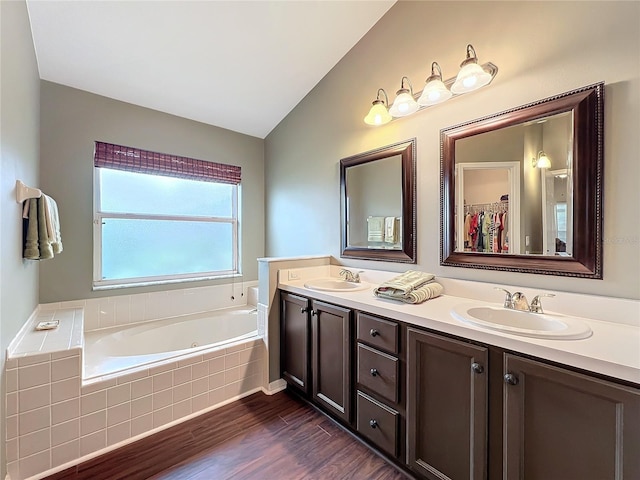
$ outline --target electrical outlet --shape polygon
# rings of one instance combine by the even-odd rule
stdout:
[[[288,279],[291,280],[299,280],[300,278],[300,277],[299,273],[291,271],[289,271],[288,274]]]

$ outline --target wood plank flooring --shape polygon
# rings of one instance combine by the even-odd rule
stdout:
[[[322,480],[326,479],[399,480],[410,478],[386,462],[323,415],[288,393],[282,392],[272,396],[258,393],[99,457],[51,476],[46,480],[214,480],[271,480]]]

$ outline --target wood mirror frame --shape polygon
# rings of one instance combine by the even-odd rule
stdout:
[[[526,105],[441,130],[441,248],[440,265],[451,266],[598,279],[602,278],[603,144],[604,83],[598,83]],[[512,254],[459,252],[455,250],[455,149],[457,140],[553,115],[568,111],[573,112],[573,249],[572,257]]]
[[[407,263],[416,263],[416,138],[390,145],[342,159],[340,161],[341,215],[341,257],[348,258]],[[402,219],[401,223],[402,235],[401,249],[366,248],[364,247],[348,246],[347,199],[347,168],[378,160],[392,157],[400,154],[402,169],[401,175],[402,201]]]

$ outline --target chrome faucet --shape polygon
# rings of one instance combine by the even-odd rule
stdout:
[[[353,272],[347,269],[342,269],[339,273],[340,276],[344,276],[345,281],[355,283],[359,283],[361,282],[359,274],[360,273],[364,272],[362,271],[358,272],[354,274]]]
[[[542,294],[535,296],[530,305],[527,300],[525,295],[521,292],[510,293],[508,290],[498,287],[493,287],[497,290],[505,292],[504,308],[522,311],[528,311],[532,313],[544,313],[542,308],[541,297],[554,297],[556,294]]]

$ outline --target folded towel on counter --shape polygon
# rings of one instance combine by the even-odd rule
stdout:
[[[367,218],[368,240],[370,242],[382,242],[384,239],[384,227],[385,217],[377,217],[371,216]]]
[[[397,223],[398,219],[395,217],[385,217],[385,221],[384,240],[385,243],[397,243],[398,239],[398,234]]]
[[[408,303],[420,303],[424,301],[441,295],[443,291],[442,285],[433,281],[435,277],[433,274],[410,270],[383,283],[378,287],[374,289],[374,293],[377,297],[401,301]]]

